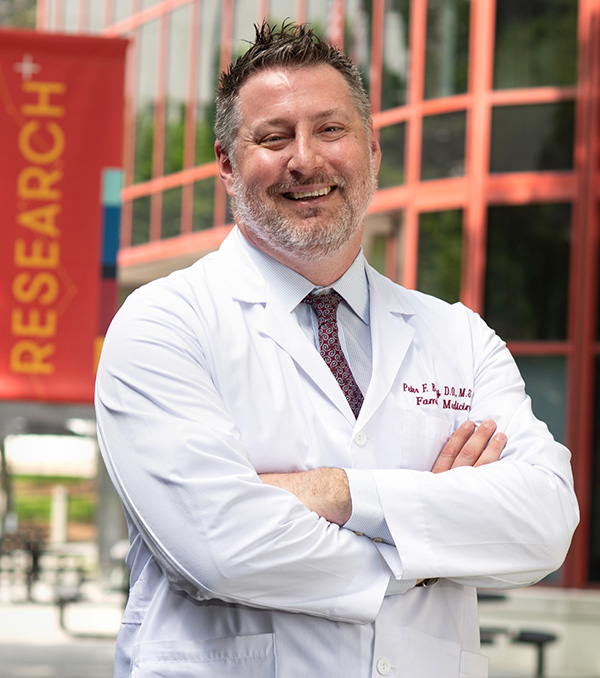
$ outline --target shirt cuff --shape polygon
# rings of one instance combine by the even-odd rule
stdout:
[[[351,530],[360,535],[365,535],[377,542],[384,542],[393,546],[394,542],[385,519],[374,477],[368,470],[352,469],[344,469],[347,475],[352,504],[352,513],[350,519],[344,524],[345,528]]]
[[[391,578],[384,596],[401,595],[407,591],[415,587],[417,583],[417,579],[407,580],[403,580],[392,577]]]
[[[357,534],[371,538],[375,542],[380,544],[380,549],[391,549],[383,543],[393,545],[394,543],[383,513],[376,484],[372,474],[368,470],[344,469],[347,475],[352,503],[352,513],[350,519],[345,523],[344,528],[352,530]],[[404,580],[391,576],[385,596],[401,595],[416,586],[417,579]],[[402,567],[398,566],[398,575]],[[397,560],[397,556],[394,549],[394,555]],[[388,563],[394,571],[396,570]]]

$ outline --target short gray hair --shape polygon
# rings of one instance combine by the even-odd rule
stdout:
[[[275,68],[299,68],[305,66],[328,65],[339,71],[348,84],[350,96],[367,131],[371,122],[371,111],[369,99],[365,91],[360,73],[349,57],[319,36],[306,24],[282,23],[280,30],[264,21],[261,25],[255,25],[256,38],[249,49],[220,74],[216,95],[216,111],[215,136],[225,152],[232,159],[240,123],[239,100],[239,90],[249,77],[259,72]]]

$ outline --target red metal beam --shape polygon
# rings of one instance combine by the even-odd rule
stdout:
[[[223,0],[222,7],[221,44],[219,67],[220,72],[226,68],[231,61],[233,50],[234,12],[234,4],[233,0]],[[226,221],[226,204],[227,199],[226,192],[220,180],[215,181],[214,225],[218,227],[224,225]]]
[[[600,0],[580,0],[578,28],[578,88],[575,136],[575,167],[578,199],[574,203],[572,226],[571,269],[569,303],[569,336],[576,348],[568,364],[567,431],[568,443],[573,453],[573,466],[576,489],[581,511],[581,523],[575,535],[571,552],[564,567],[563,584],[571,586],[583,586],[587,583],[591,517],[594,414],[594,403],[600,396],[595,390],[596,357],[597,353],[596,325],[598,314],[598,247],[599,241],[598,208],[599,195],[597,191],[599,138],[598,124],[600,109],[598,102],[600,75],[600,42],[598,38],[600,27]]]
[[[466,150],[466,175],[468,179],[468,193],[463,216],[463,260],[461,282],[461,300],[468,306],[479,313],[483,313],[486,253],[487,209],[485,189],[489,168],[489,153],[491,121],[489,94],[492,88],[494,49],[495,0],[473,0],[471,7],[470,32],[469,91],[472,97],[467,119]]]
[[[330,8],[330,17],[328,34],[328,38],[330,42],[341,50],[344,50],[344,26],[345,4],[345,0],[334,0]]]
[[[404,215],[404,247],[403,284],[409,288],[415,288],[417,280],[419,212],[415,203],[416,190],[420,183],[422,139],[422,123],[421,108],[423,100],[424,88],[427,5],[426,0],[412,0],[409,21],[409,51],[411,55],[411,67],[408,92],[406,139],[405,173],[408,192]]]
[[[540,202],[568,202],[574,200],[577,195],[577,178],[573,171],[555,172],[534,173],[525,172],[487,175],[485,189],[487,202],[497,205],[506,204],[519,205]]]
[[[557,341],[508,341],[507,346],[514,355],[552,356],[565,356],[573,353],[573,345],[571,342]]]
[[[64,0],[54,0],[53,15],[53,19],[50,26],[50,29],[56,31],[64,31]]]
[[[137,5],[133,8],[131,16],[117,23],[107,27],[103,30],[103,34],[107,36],[126,34],[136,28],[153,20],[168,14],[179,7],[183,5],[192,3],[195,0],[164,0],[142,11],[137,0],[131,0]]]
[[[382,77],[383,51],[383,42],[385,7],[385,0],[374,0],[373,4],[372,15],[371,56],[370,62],[369,81],[369,93],[371,106],[371,110],[375,128],[382,125],[375,125],[375,115],[380,115],[381,105]]]
[[[133,33],[133,38],[126,65],[125,82],[124,139],[123,166],[125,187],[133,183],[134,176],[136,123],[139,56],[140,28],[136,28]],[[127,198],[122,192],[123,207],[121,215],[120,243],[122,248],[131,245],[132,233],[132,223],[133,207],[131,202],[127,202]],[[141,0],[132,0],[132,11],[136,11],[141,5]]]
[[[48,30],[49,24],[49,17],[48,0],[37,0],[36,11],[36,28],[39,30]]]
[[[193,169],[195,163],[196,133],[196,118],[199,69],[199,47],[201,27],[201,15],[202,5],[201,0],[195,0],[191,6],[190,27],[189,25],[188,75],[186,99],[183,170]],[[193,225],[193,184],[187,182],[182,188],[181,234],[191,233]]]
[[[296,0],[296,6],[295,21],[298,23],[305,23],[307,20],[307,0]]]
[[[121,249],[118,254],[118,264],[119,268],[134,266],[179,257],[193,251],[204,253],[217,249],[230,231],[233,226],[229,225],[209,229],[159,241],[146,243],[132,247]]]
[[[152,177],[158,177],[163,176],[164,172],[166,103],[167,74],[169,51],[168,47],[169,41],[169,34],[170,14],[163,14],[159,19],[159,32],[157,62],[157,72],[154,119],[153,153],[152,166]],[[159,240],[161,236],[163,192],[152,194],[150,218],[150,241]]]
[[[258,5],[258,22],[261,23],[263,19],[269,19],[270,4],[269,0],[259,0]]]

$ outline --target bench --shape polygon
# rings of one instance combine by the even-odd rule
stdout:
[[[482,645],[487,644],[492,644],[499,635],[504,635],[508,637],[513,644],[533,645],[536,649],[536,669],[535,678],[544,678],[545,674],[545,650],[547,645],[556,641],[558,637],[556,634],[540,630],[520,630],[516,632],[511,632],[508,628],[494,627],[480,627],[480,637]]]

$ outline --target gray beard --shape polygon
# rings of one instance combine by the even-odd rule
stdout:
[[[346,199],[334,218],[321,228],[304,224],[301,216],[290,220],[280,210],[263,202],[236,176],[234,180],[234,211],[236,218],[253,238],[276,250],[296,257],[321,259],[338,251],[361,226],[376,185],[374,173],[371,167],[369,173],[364,177],[358,190],[349,195],[347,182],[336,177],[333,182],[329,178],[311,177],[310,183],[336,184],[338,190],[346,191]],[[300,183],[292,186],[273,186],[269,191],[270,195],[300,189]],[[321,209],[306,207],[303,217],[307,220],[317,218]]]

